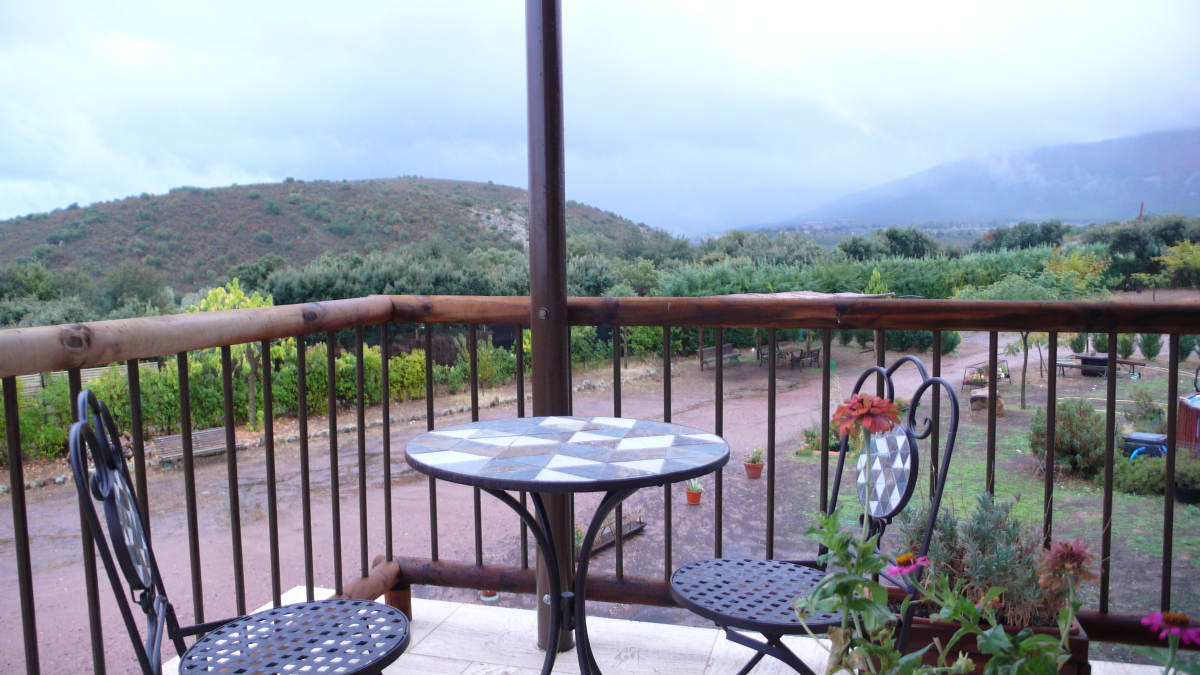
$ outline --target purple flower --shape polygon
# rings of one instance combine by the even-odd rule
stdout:
[[[1166,639],[1170,636],[1176,636],[1182,639],[1183,644],[1193,644],[1200,645],[1200,627],[1192,626],[1189,617],[1183,613],[1171,611],[1152,612],[1141,619],[1141,623],[1146,626],[1153,632],[1159,632],[1159,639]]]

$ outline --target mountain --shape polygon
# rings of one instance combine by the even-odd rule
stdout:
[[[973,222],[1059,219],[1070,222],[1091,222],[1135,218],[1143,201],[1147,213],[1200,215],[1200,128],[1152,133],[1097,142],[1053,146],[971,160],[956,160],[831,202],[774,227],[820,222],[864,226],[944,221]]]
[[[519,247],[527,241],[528,194],[524,189],[487,183],[403,177],[360,181],[308,181],[288,179],[279,183],[212,188],[178,187],[161,196],[148,194],[81,207],[74,204],[67,208],[0,221],[0,265],[19,259],[40,259],[48,268],[73,267],[97,276],[128,259],[158,268],[175,290],[190,291],[220,279],[232,264],[254,261],[266,254],[280,255],[290,264],[301,267],[325,252],[372,252],[438,236],[462,247]],[[610,212],[568,201],[568,231],[571,235],[598,233],[614,239],[649,229]]]

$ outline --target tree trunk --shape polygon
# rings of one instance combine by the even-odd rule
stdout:
[[[1026,387],[1029,350],[1028,339],[1029,333],[1024,331],[1021,335],[1023,350],[1023,361],[1020,398],[1020,406],[1022,410],[1026,410]]]

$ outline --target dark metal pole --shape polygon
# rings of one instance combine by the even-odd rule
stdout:
[[[25,661],[26,675],[38,675],[40,671],[39,648],[37,636],[36,611],[33,590],[31,557],[30,553],[19,418],[18,390],[16,377],[3,378],[3,403],[6,426],[5,430],[8,455],[9,484],[12,496],[13,534],[18,581],[17,595],[19,596]],[[8,662],[13,665],[11,655]]]
[[[566,250],[561,28],[561,0],[526,0],[529,179],[529,233],[533,412],[535,416],[568,414],[570,389],[566,278]],[[545,495],[548,521],[545,525],[552,538],[560,542],[573,541],[567,501],[563,495]],[[538,602],[538,644],[546,649],[551,624],[548,604]],[[560,578],[570,579],[572,546],[557,546],[556,551]],[[538,598],[544,597],[550,590],[548,576],[538,556]],[[572,648],[574,642],[570,630],[562,630],[558,647],[562,652]]]

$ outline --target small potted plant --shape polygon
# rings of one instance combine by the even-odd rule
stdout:
[[[692,505],[700,505],[701,499],[704,489],[699,478],[691,478],[686,483],[686,488],[687,504]]]
[[[747,479],[760,479],[763,468],[763,450],[760,448],[752,448],[744,463]]]

